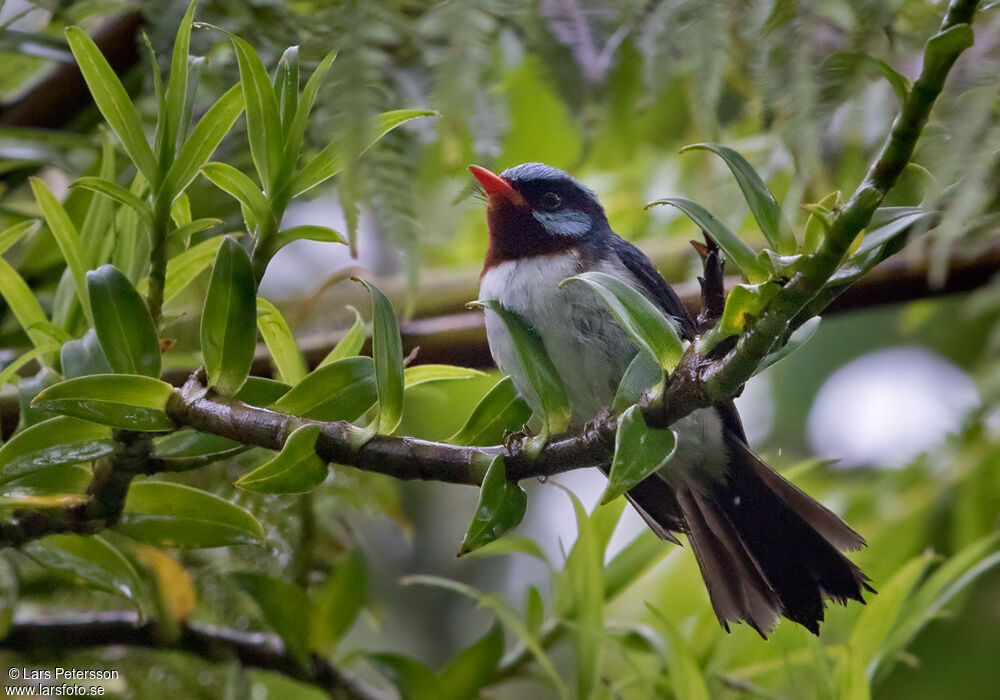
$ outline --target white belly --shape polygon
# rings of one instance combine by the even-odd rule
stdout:
[[[479,299],[498,301],[532,327],[539,336],[561,379],[572,408],[572,428],[578,428],[611,404],[622,376],[637,350],[627,334],[621,329],[593,291],[581,282],[559,287],[561,281],[583,271],[578,257],[569,255],[534,257],[500,263],[485,273],[481,281]],[[722,447],[722,424],[713,409],[700,409],[673,425],[679,436],[677,453],[671,463],[674,469],[700,473],[721,472],[724,467],[725,453]],[[511,376],[521,395],[531,404],[536,403],[524,377],[519,376],[513,348],[503,323],[494,313],[486,311],[485,320],[490,350],[499,368]],[[604,262],[597,269],[626,279],[641,290],[641,285],[620,262]],[[540,406],[532,405],[537,414]]]
[[[573,426],[580,426],[610,405],[622,375],[637,350],[627,335],[615,322],[596,295],[583,283],[572,283],[560,288],[561,281],[582,271],[575,255],[538,256],[505,262],[489,270],[481,280],[480,299],[495,299],[516,314],[536,331],[559,374],[573,410]],[[503,324],[494,314],[486,312],[486,326],[489,343],[494,359],[503,371],[514,374],[516,366],[513,350]],[[522,395],[528,397],[530,393],[522,377],[512,376]],[[623,266],[621,270],[605,270],[632,277]]]

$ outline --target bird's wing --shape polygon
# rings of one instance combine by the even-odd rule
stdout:
[[[674,291],[664,280],[648,257],[640,250],[613,232],[610,238],[611,248],[624,265],[652,295],[664,311],[679,322],[683,336],[687,340],[693,339],[696,333],[694,321]]]

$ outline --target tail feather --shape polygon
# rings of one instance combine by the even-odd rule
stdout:
[[[725,480],[711,485],[681,482],[675,490],[654,474],[628,495],[647,521],[655,517],[656,531],[686,532],[705,580],[715,613],[728,632],[728,622],[744,621],[765,637],[781,615],[817,633],[824,616],[824,598],[844,604],[850,599],[864,603],[862,589],[872,590],[864,573],[839,550],[859,549],[865,541],[838,517],[768,467],[748,449],[736,435],[726,435],[731,460]]]

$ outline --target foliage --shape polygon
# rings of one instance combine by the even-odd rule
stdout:
[[[379,609],[389,569],[354,512],[367,509],[406,522],[407,502],[385,477],[327,463],[332,448],[347,462],[396,434],[416,454],[437,438],[457,446],[496,445],[527,424],[539,428],[523,448],[536,455],[569,424],[565,388],[532,328],[491,299],[478,304],[507,324],[534,395],[519,398],[510,380],[448,365],[408,365],[391,297],[365,280],[372,301],[369,355],[362,314],[310,372],[289,307],[261,296],[261,282],[282,247],[301,239],[359,247],[359,205],[372,201],[381,236],[409,253],[408,286],[416,289],[418,263],[467,263],[474,227],[457,219],[418,240],[422,215],[455,197],[454,170],[480,153],[538,159],[609,174],[609,216],[636,234],[705,231],[745,279],[728,293],[719,323],[694,342],[706,354],[755,328],[789,280],[808,272],[842,206],[836,189],[857,180],[871,145],[849,128],[822,138],[811,116],[832,120],[834,98],[867,114],[889,93],[904,101],[914,87],[893,69],[937,20],[937,6],[916,2],[892,16],[888,4],[849,10],[820,3],[846,35],[838,44],[880,48],[869,13],[897,26],[902,44],[883,60],[863,52],[823,52],[807,39],[823,28],[815,14],[776,6],[707,8],[700,3],[582,3],[605,11],[595,20],[546,3],[468,1],[434,4],[344,2],[253,5],[233,11],[219,2],[178,12],[168,31],[150,3],[150,85],[135,98],[82,28],[67,27],[65,46],[79,66],[107,129],[101,138],[17,133],[30,157],[13,158],[0,131],[4,173],[53,164],[73,179],[65,194],[45,171],[3,197],[0,273],[5,345],[22,349],[0,376],[16,389],[21,424],[0,450],[4,542],[21,550],[4,556],[8,612],[56,590],[75,608],[108,606],[118,597],[168,630],[189,616],[232,625],[235,618],[274,631],[291,661],[284,675],[318,685],[317,659],[352,668],[409,698],[468,698],[526,681],[560,697],[713,697],[745,691],[827,697],[868,697],[891,685],[893,670],[940,612],[960,605],[996,565],[996,435],[977,423],[925,460],[943,464],[843,477],[820,467],[802,475],[859,521],[873,545],[862,557],[881,589],[869,606],[835,610],[819,642],[785,626],[768,646],[742,629],[725,637],[712,616],[689,556],[645,531],[618,549],[611,545],[626,505],[620,494],[672,458],[677,434],[646,425],[638,399],[655,400],[686,350],[670,321],[636,290],[598,272],[565,281],[592,288],[642,350],[619,390],[617,438],[607,493],[590,512],[568,491],[577,538],[560,558],[514,529],[525,518],[529,494],[507,472],[501,452],[470,451],[467,480],[481,484],[478,503],[456,511],[471,520],[460,552],[488,573],[491,558],[530,558],[541,578],[525,589],[523,611],[485,577],[476,585],[454,579],[477,569],[440,568],[447,576],[409,576],[406,597],[427,586],[444,590],[440,609],[462,621],[461,641],[426,655],[391,643],[394,612],[411,624],[419,611]],[[985,239],[996,216],[996,172],[975,137],[997,140],[987,100],[967,113],[951,95],[938,128],[971,119],[956,147],[932,132],[919,153],[929,175],[881,207],[832,274],[753,369],[767,367],[816,333],[816,316],[847,287],[921,233],[939,261],[961,242]],[[285,421],[263,441],[193,430],[184,419],[201,400],[240,411],[236,399]],[[325,225],[285,225],[287,211],[336,176],[347,236]],[[718,213],[685,197],[658,198],[690,218],[635,217],[653,171],[658,189],[684,175],[684,191],[742,193],[740,197],[712,196]],[[698,152],[661,164],[663,151],[682,135],[714,140],[724,132],[738,148],[703,141],[689,148],[718,155],[725,171]],[[406,72],[419,75],[441,118],[402,125],[437,111],[397,108],[412,102]],[[972,42],[967,26],[939,34],[929,45],[928,61]],[[461,528],[446,511],[436,532],[453,553]],[[254,377],[260,337],[277,380]],[[747,65],[727,66],[728,45],[744,45]],[[164,81],[155,50],[172,42],[169,74]],[[163,380],[177,368],[194,375],[181,391]],[[517,65],[499,60],[504,41],[525,55]],[[436,638],[444,625],[429,616],[420,642]],[[857,87],[872,66],[889,84]],[[337,26],[339,53],[327,50],[324,31]],[[128,682],[150,696],[154,686],[134,672]],[[489,620],[458,605],[458,597],[473,599]],[[168,591],[194,591],[194,601],[167,601]],[[823,148],[838,153],[839,167],[823,168]],[[177,667],[182,682],[203,683],[197,672]],[[212,678],[217,687],[238,687],[243,681]],[[76,20],[60,6],[52,23]],[[979,414],[985,416],[998,397],[986,396]],[[214,99],[201,110],[199,84]],[[944,519],[949,540],[932,531]],[[489,74],[499,89],[480,89]]]

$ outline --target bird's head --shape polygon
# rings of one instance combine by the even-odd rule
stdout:
[[[594,193],[562,170],[540,163],[524,163],[497,174],[474,164],[469,168],[480,184],[487,198],[487,217],[490,239],[485,269],[508,260],[559,253],[582,246],[595,244],[610,231],[603,208]]]

